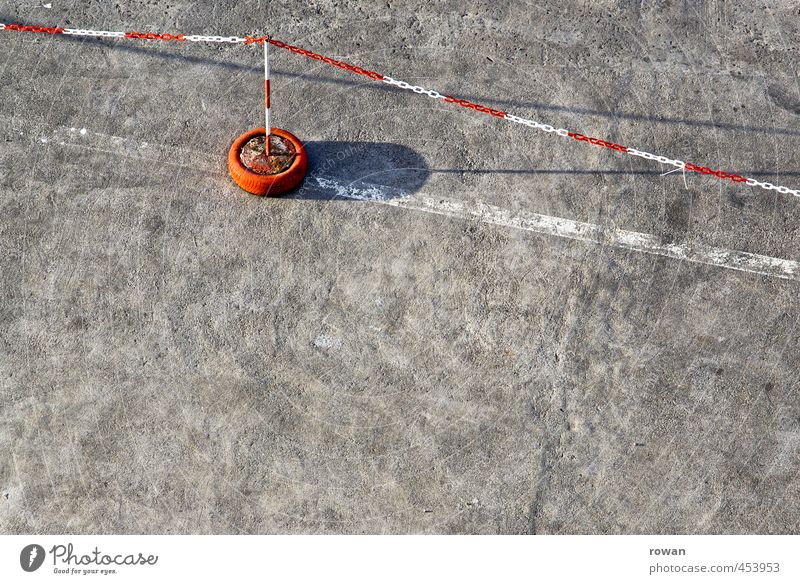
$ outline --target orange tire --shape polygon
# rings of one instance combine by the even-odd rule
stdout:
[[[272,134],[279,136],[292,143],[296,153],[295,157],[289,168],[282,172],[270,175],[262,175],[249,170],[242,162],[240,156],[241,150],[248,141],[255,137],[265,134],[265,127],[250,130],[238,137],[231,146],[228,155],[228,168],[231,176],[237,185],[249,193],[260,196],[279,196],[297,187],[305,176],[307,168],[307,154],[301,142],[292,134],[284,130],[276,128],[271,129]]]

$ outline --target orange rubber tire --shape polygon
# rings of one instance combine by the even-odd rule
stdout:
[[[279,136],[292,143],[296,153],[295,157],[289,168],[282,172],[271,175],[264,175],[256,173],[250,170],[241,162],[240,153],[245,144],[250,140],[265,133],[264,127],[251,130],[238,137],[231,146],[228,155],[228,167],[231,177],[238,186],[249,193],[260,196],[279,196],[288,192],[297,187],[304,178],[307,168],[307,154],[301,142],[292,134],[284,130],[276,128],[271,129],[272,134]]]

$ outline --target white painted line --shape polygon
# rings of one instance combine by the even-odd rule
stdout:
[[[166,165],[195,170],[208,173],[220,173],[222,163],[215,161],[212,156],[183,148],[161,144],[154,144],[88,130],[84,128],[71,128],[62,127],[52,130],[50,142],[65,146],[111,154],[117,157],[137,160],[150,161]]]
[[[657,255],[674,259],[785,279],[800,281],[800,263],[795,261],[694,243],[669,244],[661,242],[658,236],[615,228],[607,228],[600,225],[529,212],[514,212],[481,202],[469,205],[457,201],[420,195],[391,197],[400,194],[384,187],[361,187],[346,185],[325,177],[309,177],[320,187],[339,197],[379,203],[400,208],[415,210],[461,219],[472,219],[499,226],[576,240],[593,242],[603,245]]]
[[[529,212],[514,212],[481,202],[468,204],[439,197],[435,198],[383,186],[359,186],[344,184],[334,179],[316,176],[312,173],[305,180],[337,197],[379,203],[385,205],[466,220],[475,220],[489,224],[547,235],[588,242],[722,268],[796,281],[800,281],[800,262],[695,243],[668,244],[653,235]],[[65,146],[75,146],[117,155],[182,166],[171,161],[175,156],[175,149],[135,141],[130,139],[72,128],[59,128],[52,132],[49,146],[56,142]],[[190,169],[216,174],[220,172],[220,164],[210,155],[193,152]],[[43,144],[47,144],[46,138],[40,138]]]

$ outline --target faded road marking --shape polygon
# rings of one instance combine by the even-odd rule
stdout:
[[[658,236],[524,211],[515,212],[481,202],[469,203],[408,193],[396,188],[381,186],[357,186],[344,184],[336,180],[311,174],[306,180],[337,197],[379,203],[385,205],[462,219],[470,219],[503,227],[598,244],[666,257],[673,259],[790,280],[800,281],[800,262],[711,246],[700,243],[664,244]],[[75,128],[59,128],[51,130],[50,145],[76,146],[102,152],[165,163],[170,157],[165,156],[167,148],[161,145],[142,143],[130,139],[93,132],[80,131]],[[217,174],[222,164],[210,155],[193,151],[191,169]],[[41,138],[42,143],[47,144],[48,140]]]
[[[700,243],[688,243],[674,244],[663,243],[659,237],[649,234],[631,231],[529,212],[514,212],[481,202],[469,204],[441,198],[433,198],[421,195],[391,197],[393,189],[386,190],[382,187],[359,187],[341,184],[337,181],[322,177],[311,177],[319,186],[342,198],[376,202],[387,205],[464,219],[473,219],[490,224],[581,241],[585,241],[702,264],[786,279],[800,281],[800,262],[711,246]]]

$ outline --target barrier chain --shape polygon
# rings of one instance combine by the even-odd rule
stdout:
[[[714,169],[688,162],[650,153],[598,138],[588,136],[521,117],[466,100],[447,95],[402,81],[338,60],[265,36],[217,36],[140,32],[120,32],[8,24],[0,24],[0,30],[58,35],[132,39],[151,41],[180,42],[211,42],[249,45],[268,43],[276,47],[337,68],[441,101],[566,138],[667,165],[672,166],[677,170],[693,172],[721,179],[800,197],[800,191],[722,170]]]

